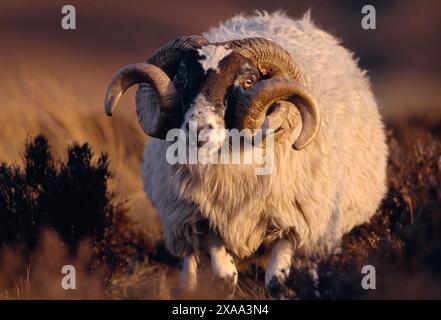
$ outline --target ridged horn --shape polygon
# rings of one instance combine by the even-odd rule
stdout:
[[[198,36],[185,36],[169,42],[160,48],[148,59],[146,63],[130,64],[119,70],[113,77],[107,89],[105,101],[105,110],[108,115],[112,115],[114,109],[123,93],[130,87],[139,83],[139,88],[136,94],[136,106],[138,120],[144,132],[150,136],[162,139],[165,139],[167,131],[180,125],[181,116],[181,111],[178,107],[176,90],[172,80],[183,53],[186,50],[198,48],[209,43],[205,38]]]
[[[238,104],[235,116],[236,126],[243,129],[247,128],[252,131],[260,128],[264,121],[267,111],[273,104],[279,100],[283,100],[288,101],[295,105],[299,111],[302,119],[302,130],[298,138],[293,144],[293,148],[299,150],[307,146],[314,138],[319,130],[321,121],[319,108],[309,93],[299,81],[299,71],[296,65],[287,51],[273,41],[263,38],[246,38],[248,39],[235,40],[224,43],[227,47],[233,49],[248,58],[252,60],[259,70],[267,79],[259,82],[252,88]],[[297,123],[295,120],[289,123]],[[288,128],[292,130],[295,128]]]
[[[314,138],[318,132],[320,127],[320,113],[316,103],[308,92],[297,80],[278,77],[258,82],[251,90],[247,91],[244,97],[238,101],[236,108],[236,124],[239,129],[249,129],[253,131],[261,128],[268,110],[270,106],[278,101],[287,101],[296,106],[300,113],[302,120],[302,129],[300,135],[294,143],[293,148],[297,150],[305,148]]]

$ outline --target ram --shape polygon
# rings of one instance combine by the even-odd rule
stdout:
[[[283,286],[295,257],[299,260],[324,257],[337,247],[343,234],[355,226],[368,221],[376,211],[386,191],[386,165],[388,153],[382,121],[366,73],[359,68],[352,54],[332,36],[316,27],[307,13],[301,20],[293,20],[279,13],[258,13],[250,17],[236,16],[200,36],[181,37],[160,47],[146,63],[127,65],[115,74],[109,85],[105,101],[105,111],[111,115],[121,95],[132,85],[140,84],[135,97],[139,124],[151,138],[145,149],[142,172],[145,190],[159,214],[167,247],[172,253],[185,258],[181,281],[188,290],[197,286],[198,257],[204,252],[210,256],[213,273],[234,288],[238,279],[235,261],[253,255],[261,244],[272,251],[264,280],[270,291]],[[256,175],[256,164],[170,163],[166,154],[173,142],[166,136],[174,128],[188,134],[194,122],[197,134],[205,131],[205,138],[197,141],[197,149],[209,142],[214,154],[230,143],[225,133],[233,128],[252,136],[262,128],[271,129],[264,139],[272,139],[275,144],[255,144],[251,148],[260,148],[274,155],[271,175]]]

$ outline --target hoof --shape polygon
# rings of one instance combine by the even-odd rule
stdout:
[[[286,285],[284,280],[277,276],[273,276],[267,285],[267,288],[268,294],[272,299],[281,300],[294,299],[296,298],[295,291]]]
[[[234,297],[237,285],[238,277],[237,271],[236,270],[233,274],[223,277],[216,277],[215,280],[222,295],[228,297],[226,298],[231,299]]]

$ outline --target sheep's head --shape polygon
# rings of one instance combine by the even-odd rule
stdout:
[[[287,52],[274,42],[261,38],[251,38],[220,43],[210,43],[203,37],[191,36],[177,39],[163,46],[145,63],[127,65],[118,71],[111,80],[105,97],[105,110],[108,115],[112,115],[113,110],[122,94],[132,85],[140,84],[136,97],[138,119],[143,130],[150,136],[165,139],[167,132],[171,129],[180,127],[188,131],[188,123],[195,121],[198,130],[210,129],[204,141],[210,141],[220,147],[225,137],[225,128],[248,129],[252,132],[263,127],[275,129],[275,138],[285,137],[297,127],[295,107],[299,111],[302,121],[302,130],[292,147],[296,149],[302,149],[314,139],[320,127],[320,115],[319,110],[313,98],[298,80],[298,70]]]

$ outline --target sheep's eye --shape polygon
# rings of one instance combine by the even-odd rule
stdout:
[[[246,79],[243,83],[243,87],[245,88],[249,88],[253,86],[254,82],[252,79]]]

